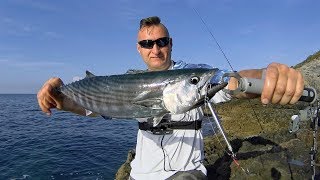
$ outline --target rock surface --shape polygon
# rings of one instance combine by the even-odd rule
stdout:
[[[310,150],[313,144],[313,133],[310,127],[311,121],[305,121],[301,122],[299,131],[293,133],[289,133],[289,125],[292,115],[299,113],[299,110],[303,109],[309,104],[303,103],[299,103],[289,106],[271,105],[263,106],[259,99],[247,100],[235,99],[229,102],[215,105],[215,109],[222,120],[222,124],[234,150],[237,155],[237,161],[234,161],[227,152],[226,145],[221,134],[205,137],[205,164],[208,170],[208,179],[310,179],[313,172],[311,165]],[[306,60],[294,67],[303,73],[307,85],[312,86],[320,93],[320,51],[311,56]],[[121,166],[116,175],[116,179],[127,179],[131,168],[129,163],[134,157],[134,153],[130,151],[126,162]],[[320,156],[318,152],[316,164],[319,174],[319,162]],[[318,144],[320,144],[319,137]]]
[[[244,100],[234,100],[225,104],[216,106],[216,110],[222,120],[222,125],[225,129],[226,133],[237,156],[238,162],[240,165],[239,167],[226,152],[226,148],[225,144],[220,136],[205,138],[205,146],[206,164],[208,171],[208,177],[211,179],[308,179],[311,177],[310,156],[309,152],[312,145],[312,132],[309,126],[309,122],[305,122],[300,125],[300,130],[296,133],[289,133],[288,129],[291,116],[298,113],[300,107],[294,106],[278,106],[274,105],[262,106],[258,98],[250,101]]]
[[[320,52],[319,50],[318,52],[308,57],[306,60],[299,64],[295,66],[295,68],[301,71],[304,76],[305,80],[307,85],[314,87],[317,91],[319,94],[320,92]]]

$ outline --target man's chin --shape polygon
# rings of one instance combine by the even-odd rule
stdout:
[[[149,59],[151,59],[151,61],[155,61],[164,62],[165,60],[163,58],[159,57],[154,57]]]
[[[150,69],[157,70],[157,71],[162,70],[164,69],[166,65],[165,64],[163,61],[149,61],[148,66]]]
[[[153,65],[158,66],[162,66],[166,63],[165,62],[163,59],[157,58],[152,58],[151,60],[150,58],[150,63]]]

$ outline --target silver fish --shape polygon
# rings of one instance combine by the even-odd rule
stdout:
[[[153,125],[156,126],[166,114],[181,114],[204,104],[205,98],[211,98],[217,92],[225,87],[226,83],[220,84],[213,86],[209,86],[209,81],[216,73],[218,69],[208,69],[198,68],[196,69],[183,69],[163,71],[146,72],[134,74],[129,74],[105,76],[95,76],[91,73],[87,73],[87,77],[79,81],[60,87],[60,92],[70,98],[75,102],[85,108],[103,116],[114,118],[126,119],[145,118],[153,118]]]

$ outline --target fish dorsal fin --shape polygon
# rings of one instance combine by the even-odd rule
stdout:
[[[89,71],[87,69],[86,72],[86,78],[96,77],[95,76],[95,75]]]

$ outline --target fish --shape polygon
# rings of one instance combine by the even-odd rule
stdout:
[[[96,76],[87,71],[87,77],[83,79],[60,87],[58,91],[78,104],[86,109],[105,117],[120,119],[152,118],[153,127],[158,125],[163,117],[168,114],[181,114],[198,107],[204,104],[207,99],[211,99],[215,93],[224,88],[228,84],[223,82],[220,84],[211,85],[210,80],[216,73],[218,69],[195,68],[193,69],[182,69],[159,71],[150,71],[132,74],[126,74],[103,76]]]

